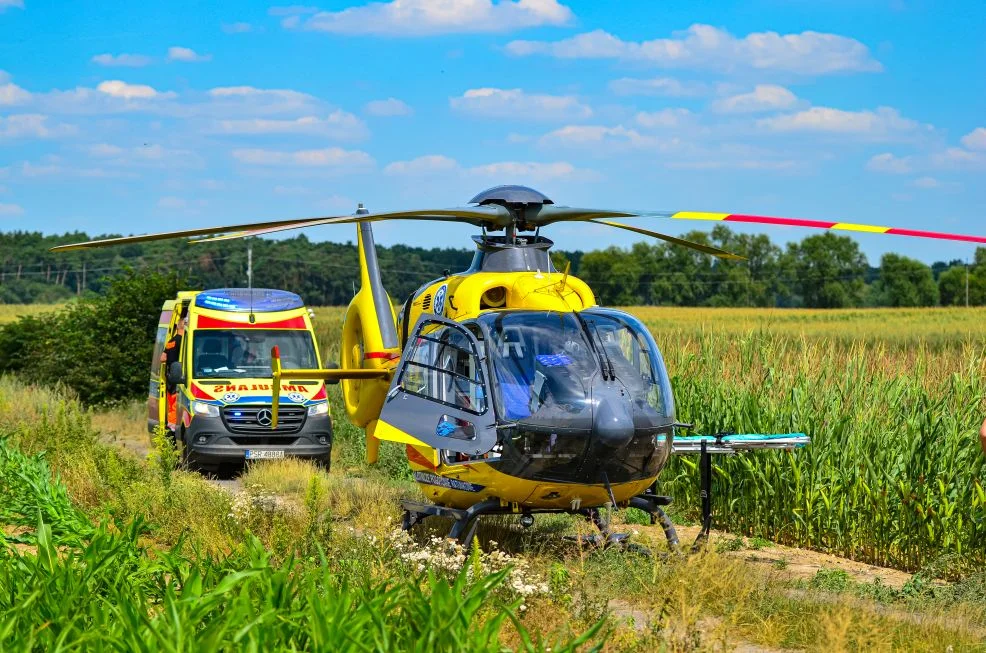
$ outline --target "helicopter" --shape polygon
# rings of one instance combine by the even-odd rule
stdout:
[[[356,224],[360,287],[348,307],[342,329],[340,366],[336,369],[283,369],[278,351],[272,351],[273,388],[280,389],[282,380],[318,379],[341,383],[347,418],[366,433],[367,462],[376,463],[382,441],[404,444],[412,472],[427,501],[403,501],[405,530],[434,515],[452,519],[450,537],[469,542],[482,515],[515,514],[528,526],[536,513],[570,513],[584,516],[598,526],[607,542],[613,539],[599,509],[631,506],[646,510],[675,546],[678,536],[663,509],[672,499],[657,493],[655,484],[672,453],[700,453],[702,485],[703,533],[707,536],[711,518],[710,455],[756,448],[794,448],[811,441],[805,434],[680,436],[690,425],[676,421],[673,390],[659,347],[641,321],[627,312],[598,306],[591,288],[568,271],[555,269],[550,256],[551,241],[540,230],[558,222],[586,222],[626,230],[727,260],[743,260],[738,254],[614,220],[624,218],[717,221],[875,233],[986,244],[985,237],[837,222],[723,213],[596,210],[559,206],[541,192],[527,186],[507,185],[486,189],[461,207],[371,213],[362,204],[350,215],[262,222],[95,240],[52,248],[57,251],[184,237],[198,243],[265,235],[286,230],[334,224]],[[473,261],[466,271],[445,274],[413,291],[397,309],[382,284],[371,223],[388,220],[459,222],[479,227]],[[273,391],[271,428],[276,428],[281,391]]]

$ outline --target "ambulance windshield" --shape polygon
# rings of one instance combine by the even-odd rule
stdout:
[[[270,357],[272,347],[279,347],[283,367],[293,369],[310,369],[318,367],[313,340],[310,332],[304,330],[216,329],[200,329],[195,331],[193,338],[193,378],[267,377],[272,374]]]

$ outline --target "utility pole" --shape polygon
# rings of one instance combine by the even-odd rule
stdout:
[[[966,308],[969,308],[969,294],[970,276],[969,265],[967,262],[966,266],[965,285],[965,304]]]
[[[252,266],[252,244],[250,244],[247,251],[248,257],[247,263],[248,263],[247,275],[248,279],[248,288],[252,288],[252,281],[253,277]]]

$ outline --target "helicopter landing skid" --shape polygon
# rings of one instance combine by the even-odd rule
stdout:
[[[401,525],[402,530],[408,531],[430,517],[442,517],[454,521],[447,537],[457,540],[462,546],[469,546],[478,527],[479,517],[487,515],[517,514],[528,517],[537,514],[573,514],[582,516],[599,528],[600,533],[578,538],[582,543],[603,547],[617,545],[631,549],[640,548],[628,543],[629,533],[610,533],[608,521],[603,519],[599,509],[529,508],[517,509],[509,504],[504,505],[497,499],[491,498],[479,502],[466,509],[461,509],[420,502],[401,501],[404,512]],[[652,524],[661,524],[671,550],[676,553],[680,551],[679,541],[674,526],[662,508],[672,503],[671,497],[656,495],[649,490],[643,494],[632,498],[627,505],[641,509],[648,513]]]

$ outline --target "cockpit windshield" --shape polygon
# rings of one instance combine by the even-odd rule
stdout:
[[[498,413],[502,419],[523,423],[550,425],[563,432],[566,428],[592,429],[594,385],[600,380],[618,382],[626,391],[637,422],[655,425],[673,417],[673,401],[663,362],[655,344],[643,325],[630,316],[617,311],[594,310],[577,313],[540,312],[499,312],[480,316],[479,321],[485,333],[486,347],[492,363],[491,376],[497,392]]]
[[[507,312],[491,314],[480,319],[487,332],[487,351],[493,362],[491,375],[498,390],[499,415],[506,420],[526,421],[550,418],[560,413],[570,416],[584,414],[591,425],[590,390],[592,377],[599,372],[592,345],[587,340],[585,331],[574,314],[549,312]]]

